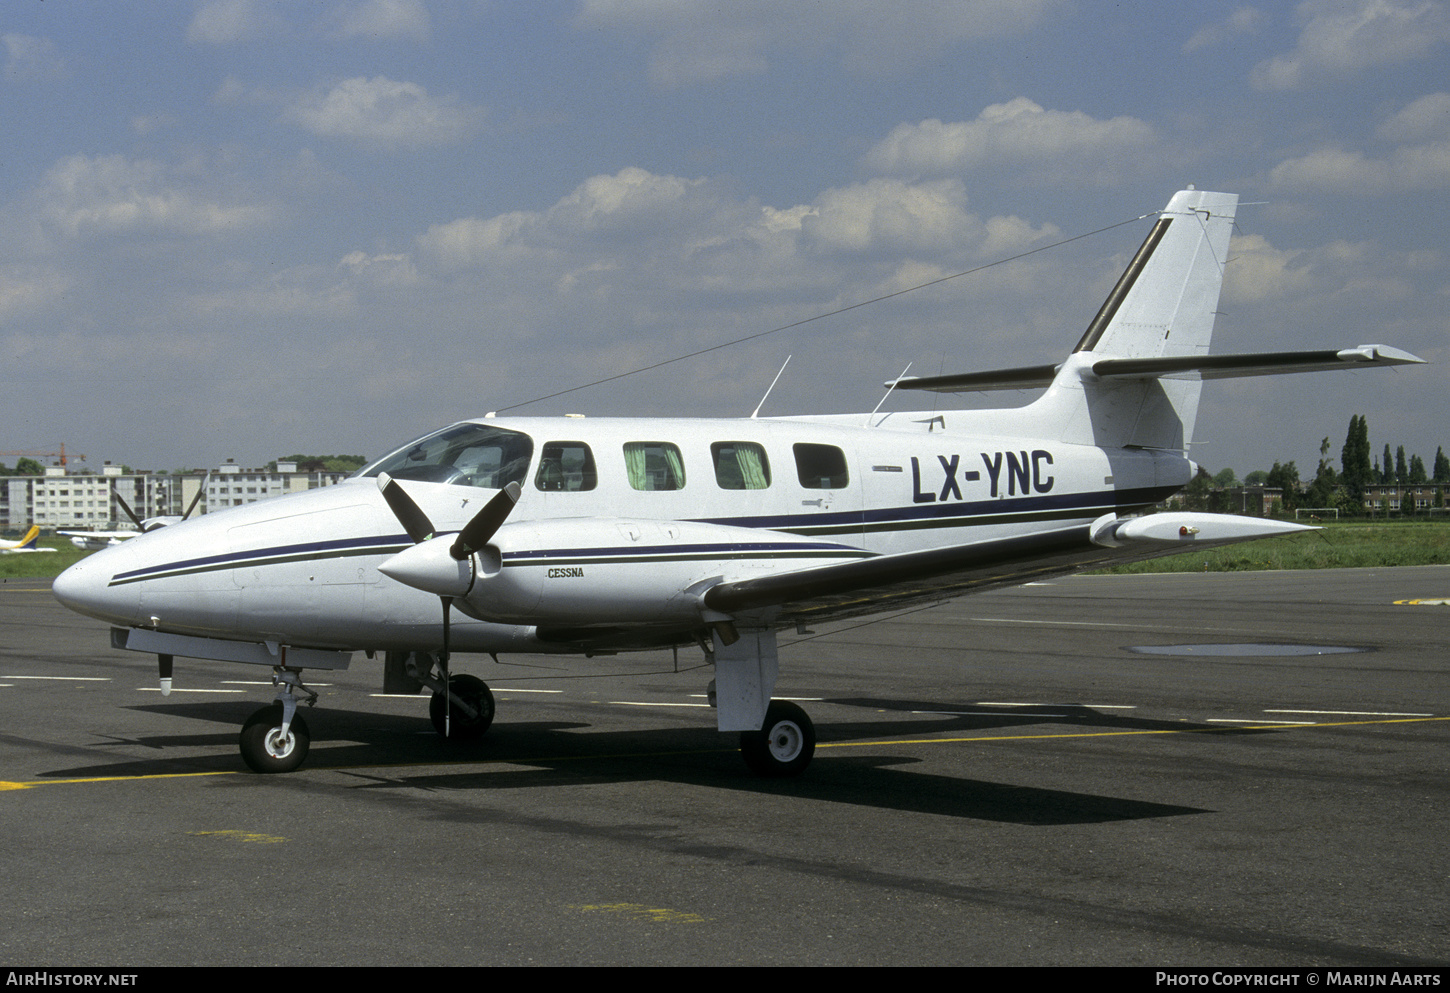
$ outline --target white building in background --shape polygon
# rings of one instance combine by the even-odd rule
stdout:
[[[106,465],[100,473],[69,473],[61,466],[48,467],[44,476],[0,477],[0,528],[14,529],[36,524],[44,528],[116,530],[135,526],[113,495],[118,495],[142,518],[182,514],[205,484],[204,494],[194,513],[199,514],[321,486],[334,485],[349,474],[312,468],[303,471],[294,463],[279,463],[276,471],[243,468],[230,461],[210,472],[164,473],[140,472],[125,473],[119,466]]]

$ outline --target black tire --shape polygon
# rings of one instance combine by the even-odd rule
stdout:
[[[772,777],[796,776],[803,772],[812,761],[816,740],[813,723],[802,708],[791,702],[773,700],[769,705],[761,731],[742,732],[740,740],[741,754],[749,768],[758,775]]]
[[[257,711],[245,722],[240,734],[239,747],[244,761],[254,772],[267,774],[291,772],[298,768],[306,758],[310,747],[310,733],[306,723],[300,714],[295,715],[289,729],[288,740],[280,741],[277,733],[281,727],[283,716],[282,704],[278,702]]]
[[[448,706],[443,693],[434,692],[430,702],[430,718],[437,733],[451,740],[465,741],[478,739],[487,731],[492,722],[495,712],[495,701],[487,685],[481,680],[471,675],[461,674],[452,676],[449,681],[450,695],[452,699],[451,727],[445,723],[445,716]],[[471,718],[460,708],[459,703],[466,703],[477,712],[477,716]]]

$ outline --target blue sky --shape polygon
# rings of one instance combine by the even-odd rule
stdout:
[[[209,0],[121,4],[17,0],[0,12],[0,318],[5,450],[53,446],[143,468],[261,462],[295,451],[376,455],[410,435],[982,265],[1154,211],[1188,182],[1264,203],[1241,208],[1214,349],[1225,352],[1388,343],[1437,364],[1388,372],[1253,379],[1208,385],[1193,455],[1208,468],[1247,471],[1292,458],[1309,477],[1325,434],[1339,453],[1352,413],[1368,416],[1373,449],[1402,444],[1429,460],[1450,438],[1446,381],[1450,164],[1450,11],[1428,0],[1313,0],[1295,5],[1097,3],[1050,0],[728,0],[451,0]],[[788,354],[794,357],[764,413],[868,411],[908,361],[917,375],[1057,361],[1071,348],[1147,229],[1144,220],[988,270],[615,383],[516,408],[517,413],[748,415]],[[893,407],[972,402],[892,397]]]

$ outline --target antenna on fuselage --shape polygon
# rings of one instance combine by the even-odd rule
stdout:
[[[751,419],[756,419],[759,412],[793,356],[788,356],[759,403],[750,416]]]
[[[910,361],[900,375],[888,385],[886,392],[876,406],[866,418],[865,426],[869,427],[872,418],[889,397],[899,381],[905,378],[912,364]]]

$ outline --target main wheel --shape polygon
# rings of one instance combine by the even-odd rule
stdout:
[[[816,739],[813,723],[802,708],[791,702],[773,700],[769,705],[761,731],[741,732],[740,745],[742,756],[750,769],[759,775],[777,777],[798,775],[808,766],[813,756]]]
[[[278,702],[257,711],[245,722],[240,735],[239,745],[243,759],[252,770],[259,773],[283,773],[292,771],[299,767],[307,756],[310,746],[310,733],[306,723],[300,714],[295,714],[285,737],[281,734],[283,706]]]
[[[434,692],[430,702],[430,718],[438,734],[457,740],[473,740],[483,735],[491,725],[495,712],[495,702],[490,690],[483,681],[471,675],[461,674],[450,677],[449,687],[452,700],[451,721],[444,722],[450,708],[444,693]],[[461,704],[476,712],[476,716],[469,716]]]

